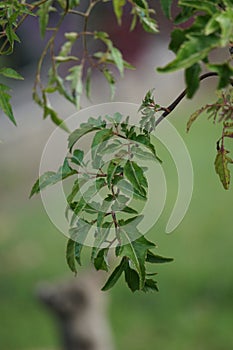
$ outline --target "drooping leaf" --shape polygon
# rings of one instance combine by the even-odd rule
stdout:
[[[157,282],[155,280],[151,279],[146,279],[145,282],[143,289],[143,291],[147,293],[148,292],[156,292],[154,291],[158,292],[159,290],[157,284]]]
[[[69,177],[77,173],[76,170],[74,170],[69,166],[67,158],[65,158],[63,165],[59,168],[57,172],[51,171],[49,171],[40,176],[33,186],[30,195],[30,199],[34,194],[38,193],[45,188],[50,185],[53,185],[60,181]]]
[[[229,189],[230,181],[230,172],[228,168],[228,164],[233,163],[233,161],[226,155],[230,152],[224,149],[220,149],[217,151],[217,155],[215,159],[215,170],[217,174],[218,174],[223,186],[226,190]]]
[[[125,6],[126,2],[125,0],[113,0],[113,4],[114,12],[115,14],[119,25],[121,25],[121,21],[123,12],[123,7]]]
[[[24,78],[18,73],[13,69],[8,67],[4,67],[6,68],[1,68],[0,70],[0,74],[8,78],[20,80],[24,80]]]
[[[120,263],[114,270],[103,287],[102,286],[102,291],[106,291],[110,289],[114,286],[121,276],[125,268],[126,261],[127,260],[123,257]]]
[[[97,255],[94,260],[94,265],[96,269],[97,270],[101,270],[108,271],[109,267],[107,258],[108,250],[110,249],[106,248],[100,249]]]
[[[138,166],[136,162],[128,160],[125,165],[124,168],[124,174],[128,180],[129,180],[132,185],[140,194],[145,195],[146,195],[145,187],[146,189],[148,186],[147,180],[145,176],[144,175],[143,170]]]
[[[195,63],[194,65],[190,67],[185,70],[185,77],[187,89],[187,93],[186,94],[188,98],[192,98],[195,93],[198,89],[199,85],[200,82],[199,77],[201,70],[200,64],[199,63]]]
[[[140,285],[139,276],[137,272],[128,265],[130,264],[126,264],[124,272],[125,274],[125,280],[128,286],[131,290],[133,292],[140,289]]]
[[[16,121],[14,117],[14,116],[10,102],[11,97],[8,93],[9,87],[6,86],[2,84],[0,84],[0,108],[13,123],[15,125],[16,125]]]
[[[37,13],[39,17],[40,33],[42,38],[44,38],[46,31],[47,26],[49,21],[49,16],[50,8],[52,4],[53,0],[48,0],[44,2],[40,5],[40,6]]]
[[[67,243],[66,254],[66,260],[68,265],[72,272],[77,273],[77,271],[75,263],[75,244],[76,242],[71,239],[69,239]]]
[[[171,10],[172,0],[160,0],[162,9],[164,13],[167,18],[171,19]]]

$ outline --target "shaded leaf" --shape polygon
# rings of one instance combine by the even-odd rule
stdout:
[[[226,190],[229,189],[230,181],[230,172],[228,168],[228,164],[233,162],[227,155],[230,152],[224,149],[220,149],[219,151],[218,149],[217,155],[215,159],[215,170],[217,174],[218,174],[223,186]]]
[[[126,261],[127,260],[123,257],[120,263],[114,270],[101,290],[104,291],[106,291],[113,287],[116,283],[122,274],[125,268]]]
[[[170,262],[174,260],[173,258],[169,258],[165,257],[155,254],[152,252],[148,250],[146,258],[146,261],[150,263],[156,263],[154,264],[161,263],[166,263]]]

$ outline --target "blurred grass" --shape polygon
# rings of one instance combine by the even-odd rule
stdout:
[[[173,187],[177,184],[174,168],[162,147],[158,151],[164,160],[164,167],[168,183],[168,188],[172,193],[169,203],[160,220],[147,236],[158,242],[158,253],[174,257],[176,262],[157,267],[160,292],[156,294],[129,293],[123,281],[119,282],[111,293],[111,303],[109,313],[117,350],[142,350],[146,348],[162,348],[168,350],[226,350],[233,349],[232,325],[233,321],[233,293],[232,252],[233,248],[232,215],[232,190],[224,191],[214,171],[215,144],[220,129],[213,127],[203,118],[194,126],[189,135],[184,132],[185,120],[177,118],[172,121],[183,136],[190,152],[193,163],[195,179],[193,197],[188,213],[178,228],[170,235],[164,234],[167,219],[174,202],[176,191]],[[14,185],[14,193],[8,193],[2,206],[0,222],[0,350],[25,350],[54,347],[58,346],[57,334],[52,320],[38,304],[34,295],[35,286],[39,281],[59,278],[68,273],[64,258],[65,238],[59,234],[50,222],[39,199],[28,200],[21,197],[16,200],[17,190]],[[1,181],[1,188],[4,188],[4,181],[8,182],[6,191],[10,191],[9,179],[15,176],[9,167]]]

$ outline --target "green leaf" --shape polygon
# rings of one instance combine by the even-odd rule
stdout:
[[[30,195],[30,199],[34,194],[38,193],[45,188],[50,185],[53,185],[62,180],[77,173],[76,170],[71,169],[68,163],[68,161],[66,157],[63,164],[60,168],[59,168],[57,172],[51,171],[49,171],[40,176],[39,178],[33,186]]]
[[[66,77],[66,80],[71,81],[71,87],[73,96],[74,94],[75,104],[78,109],[80,106],[80,99],[82,94],[83,88],[82,78],[83,70],[83,66],[84,65],[80,64],[69,69],[70,74]]]
[[[40,33],[42,38],[44,38],[49,19],[49,14],[50,8],[52,4],[53,0],[48,0],[46,1],[40,5],[40,6],[37,13],[39,17]]]
[[[77,271],[75,263],[75,244],[76,242],[71,239],[69,239],[67,243],[66,254],[66,260],[68,265],[72,272],[77,273]]]
[[[102,291],[106,291],[112,288],[116,283],[122,274],[125,268],[126,261],[127,260],[123,257],[120,263],[114,270],[103,287],[102,286]]]
[[[164,13],[167,18],[171,19],[171,10],[172,0],[160,0],[162,9]]]
[[[186,94],[188,98],[192,98],[195,93],[198,89],[199,85],[200,82],[199,77],[201,70],[200,64],[196,63],[195,64],[185,70],[185,77],[187,89],[187,94]]]
[[[117,68],[118,68],[119,71],[121,76],[123,77],[124,71],[124,61],[121,53],[116,47],[112,47],[111,50],[111,54],[112,58],[115,63]]]
[[[171,34],[171,40],[169,44],[169,49],[173,51],[176,54],[178,51],[180,47],[186,39],[186,36],[185,31],[179,28],[177,28],[173,30]]]
[[[119,160],[118,160],[112,159],[114,160],[111,160],[108,166],[107,171],[107,178],[108,188],[111,189],[113,178],[114,180],[114,176],[118,173],[119,173],[118,168],[119,170]]]
[[[68,146],[70,151],[71,151],[74,145],[80,138],[88,133],[89,133],[96,130],[100,130],[102,128],[97,126],[86,124],[88,125],[81,126],[77,129],[75,130],[69,135],[68,140]]]
[[[143,291],[147,293],[148,292],[156,292],[154,291],[158,292],[159,290],[157,286],[157,282],[152,279],[147,279],[145,280],[145,284],[143,290]]]
[[[145,189],[143,189],[148,187],[147,179],[145,178],[143,170],[138,166],[136,162],[128,160],[125,165],[124,168],[124,174],[126,177],[130,182],[135,189],[140,193],[146,195]]]
[[[44,107],[44,120],[47,116],[51,116],[50,117],[54,124],[58,126],[65,131],[69,133],[70,132],[64,121],[65,120],[60,119],[58,116],[57,112],[52,108],[46,105]]]
[[[146,258],[146,261],[150,263],[156,263],[154,264],[161,263],[166,263],[170,262],[174,260],[173,258],[169,258],[165,257],[155,254],[152,252],[148,250]]]
[[[216,20],[219,24],[221,28],[221,39],[220,37],[221,45],[222,47],[226,46],[228,42],[233,40],[233,10],[232,8],[228,8],[227,11],[221,12],[216,18]]]
[[[119,25],[121,25],[121,21],[123,12],[123,7],[125,6],[126,2],[125,0],[113,0],[113,6],[114,12],[115,14]]]
[[[215,159],[215,170],[218,175],[223,186],[225,190],[229,189],[230,181],[230,172],[228,168],[228,164],[233,162],[227,155],[230,152],[224,149],[219,149],[217,153],[217,155]]]
[[[110,86],[111,92],[111,98],[112,100],[115,94],[115,79],[112,73],[109,69],[105,68],[103,69],[103,73]]]
[[[120,253],[121,256],[125,256],[129,258],[133,265],[139,276],[139,289],[142,289],[144,287],[145,279],[145,261],[148,249],[154,247],[154,243],[150,242],[143,236],[140,237],[135,240],[135,220],[125,225],[120,228],[120,236],[122,240],[122,249]]]
[[[107,256],[109,248],[104,248],[100,250],[94,260],[94,265],[96,269],[97,270],[101,270],[108,271],[109,268],[108,263]]]
[[[91,152],[92,156],[93,166],[96,168],[98,168],[98,166],[96,166],[96,160],[99,150],[100,146],[103,146],[104,142],[105,142],[112,137],[113,133],[112,129],[102,129],[104,130],[97,131],[93,139],[91,147]]]
[[[72,162],[78,165],[79,166],[83,166],[84,151],[83,151],[79,149],[75,150],[74,149],[73,156],[71,159],[71,163]]]
[[[0,74],[6,77],[14,79],[23,80],[25,79],[18,73],[14,70],[15,69],[5,67],[5,68],[0,69]]]
[[[179,69],[185,69],[190,67],[201,60],[205,59],[209,52],[215,47],[219,47],[220,43],[220,37],[214,34],[206,36],[202,35],[193,36],[189,36],[188,40],[183,43],[178,51],[175,59],[163,68],[156,69],[160,72],[172,72]]]
[[[200,1],[194,0],[180,0],[179,3],[180,6],[187,6],[195,9],[199,11],[203,11],[206,13],[207,13],[212,16],[217,10],[217,8],[215,4],[214,4],[210,1],[204,0]]]
[[[233,75],[233,68],[226,62],[222,64],[208,64],[208,68],[212,71],[217,72],[219,76],[219,81],[217,89],[219,89],[219,90],[226,87],[230,82],[230,79]]]
[[[6,115],[13,123],[15,126],[16,124],[16,122],[13,113],[12,108],[10,102],[11,97],[6,91],[10,90],[9,89],[8,87],[2,84],[0,84],[0,107],[2,110]]]
[[[138,273],[127,264],[125,267],[124,274],[125,272],[125,280],[128,286],[131,290],[133,292],[140,289],[140,285],[139,277]]]
[[[91,93],[91,79],[92,69],[89,67],[87,70],[86,79],[85,90],[87,98],[90,99]]]

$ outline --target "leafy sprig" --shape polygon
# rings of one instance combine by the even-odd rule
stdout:
[[[68,265],[73,272],[77,272],[77,264],[81,265],[81,254],[85,245],[92,245],[91,260],[97,270],[109,271],[110,265],[109,250],[114,249],[116,258],[121,260],[118,267],[113,271],[102,290],[107,290],[113,286],[124,271],[126,283],[132,291],[139,290],[145,291],[152,290],[158,290],[157,283],[147,272],[146,264],[166,262],[173,260],[155,255],[151,250],[155,248],[155,244],[147,240],[138,227],[143,218],[139,213],[139,200],[142,204],[147,200],[148,190],[148,183],[145,170],[140,164],[141,158],[153,161],[158,161],[155,148],[151,141],[150,133],[145,133],[128,124],[129,118],[124,119],[120,113],[116,113],[112,116],[106,115],[104,119],[100,117],[97,119],[91,118],[70,134],[68,140],[69,153],[65,159],[63,165],[55,172],[48,171],[38,179],[32,189],[31,196],[39,192],[45,188],[71,176],[74,180],[71,190],[67,197],[66,217],[69,222],[69,237],[66,256]],[[92,136],[90,153],[79,148],[80,140],[88,135]]]

